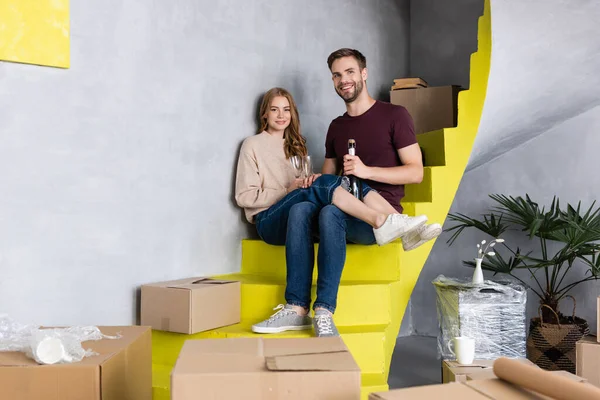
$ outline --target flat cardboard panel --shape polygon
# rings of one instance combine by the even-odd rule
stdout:
[[[414,89],[394,90],[390,92],[391,103],[404,106],[410,114],[413,120],[415,128],[415,133],[419,134],[445,128],[457,126],[457,98],[460,88],[456,86],[440,86]]]
[[[283,355],[266,358],[266,363],[267,369],[274,371],[356,371],[353,358],[349,352],[344,352],[309,354]]]
[[[301,338],[296,339],[274,340],[267,340],[263,341],[264,345],[264,356],[270,356],[286,355],[299,354],[316,353],[333,352],[348,351],[348,349],[344,342],[337,337],[327,337],[316,340]]]
[[[591,384],[600,387],[600,345],[595,338],[591,336],[588,336],[576,343],[576,372],[577,376],[584,378]]]
[[[488,400],[490,399],[464,385],[459,383],[451,383],[447,384],[430,385],[393,390],[387,392],[371,393],[368,400],[426,400],[430,399],[451,400]]]
[[[87,357],[78,363],[55,365],[39,365],[21,353],[0,353],[0,399],[21,400],[151,400],[151,339],[149,327],[133,326],[135,327],[99,327],[104,334],[111,335],[121,332],[124,337],[114,340],[106,339],[84,342],[83,346],[101,354],[97,356]]]

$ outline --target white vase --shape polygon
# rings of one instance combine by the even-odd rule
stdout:
[[[472,281],[473,284],[482,284],[484,283],[484,279],[481,265],[483,260],[482,258],[476,258],[475,261],[476,261],[476,265],[475,270],[473,274]]]

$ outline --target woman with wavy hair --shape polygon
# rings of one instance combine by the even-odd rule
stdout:
[[[334,250],[324,246],[323,242],[339,243],[339,238],[328,238],[327,234],[319,225],[319,212],[332,205],[356,219],[355,223],[368,224],[372,229],[367,229],[369,237],[359,242],[382,245],[403,236],[427,222],[426,216],[410,217],[398,213],[381,195],[363,183],[363,203],[342,187],[342,176],[316,174],[304,179],[295,178],[294,169],[290,161],[291,156],[307,156],[306,139],[301,134],[297,107],[290,93],[283,88],[272,88],[265,94],[259,112],[260,126],[257,134],[245,139],[240,150],[237,169],[235,196],[237,204],[244,209],[247,220],[255,225],[260,238],[270,245],[286,245],[287,283],[285,297],[287,304],[278,306],[278,311],[270,318],[253,326],[252,331],[259,333],[275,333],[291,330],[310,329],[313,323],[317,336],[339,335],[330,317],[336,308],[337,293],[344,262],[331,262]],[[313,307],[316,314],[313,322],[308,315],[311,299],[311,290],[314,261],[314,246],[315,236],[319,239],[317,298]]]

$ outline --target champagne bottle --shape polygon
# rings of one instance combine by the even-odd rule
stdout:
[[[357,177],[353,175],[348,175],[350,185],[348,190],[352,194],[357,198],[362,201],[363,200],[362,191],[362,181]],[[354,139],[348,139],[348,154],[355,156],[356,143]]]

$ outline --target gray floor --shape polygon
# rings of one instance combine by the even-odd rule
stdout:
[[[404,337],[398,338],[391,362],[390,372],[388,382],[390,389],[418,386],[441,383],[441,360],[437,358],[437,338],[433,337],[413,336]]]

